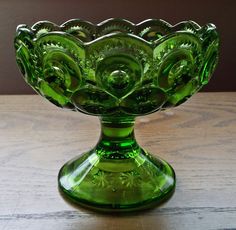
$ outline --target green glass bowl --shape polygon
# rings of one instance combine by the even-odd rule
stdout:
[[[59,26],[47,21],[38,22],[31,27],[21,25],[17,27],[15,39],[16,59],[19,67],[27,83],[38,93],[56,105],[60,107],[100,117],[101,123],[101,135],[97,145],[91,150],[71,160],[61,168],[58,178],[59,188],[63,196],[72,201],[85,206],[104,211],[127,211],[147,208],[160,203],[173,193],[175,186],[175,174],[171,166],[162,159],[153,157],[138,145],[134,136],[134,123],[135,117],[148,114],[171,107],[177,106],[184,102],[208,82],[217,64],[219,48],[219,37],[214,24],[208,24],[202,27],[192,21],[184,21],[173,26],[162,20],[151,19],[135,24],[123,19],[109,19],[97,25],[83,20],[73,19]]]

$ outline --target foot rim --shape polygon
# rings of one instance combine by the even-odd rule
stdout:
[[[59,172],[58,177],[58,189],[60,194],[65,201],[71,205],[77,208],[78,208],[78,205],[88,209],[91,209],[96,211],[105,212],[124,212],[137,211],[141,210],[150,209],[160,205],[170,199],[174,193],[175,189],[176,181],[176,176],[174,171],[171,165],[164,160],[158,157],[154,157],[157,159],[163,162],[164,163],[171,169],[173,177],[173,184],[170,185],[162,195],[152,199],[150,199],[137,203],[125,205],[121,205],[103,204],[94,202],[91,202],[88,200],[81,199],[80,197],[76,196],[71,192],[66,189],[65,188],[60,181],[61,175],[64,167],[67,167],[67,163],[63,165]]]

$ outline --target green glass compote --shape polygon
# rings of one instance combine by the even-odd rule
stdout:
[[[74,153],[79,156],[69,161],[61,168],[58,178],[59,188],[64,197],[79,204],[96,209],[108,211],[127,211],[147,208],[159,203],[166,199],[173,193],[175,186],[175,174],[171,166],[163,160],[152,156],[137,144],[134,134],[134,122],[136,117],[177,106],[184,102],[208,82],[216,66],[218,57],[219,39],[215,26],[211,23],[201,27],[193,21],[185,21],[173,26],[162,20],[147,20],[137,24],[121,19],[110,19],[96,25],[86,21],[75,19],[67,22],[59,26],[47,21],[38,22],[31,27],[24,25],[18,26],[15,39],[16,58],[20,69],[27,83],[32,86],[35,91],[56,105],[60,107],[99,117],[101,122],[101,134],[97,145],[91,150],[81,155]]]

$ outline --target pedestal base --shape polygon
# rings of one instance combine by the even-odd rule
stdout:
[[[63,196],[71,201],[90,208],[103,211],[129,211],[149,208],[162,202],[171,196],[175,187],[175,174],[171,166],[166,162],[160,159],[154,158],[139,147],[139,153],[132,157],[121,159],[113,159],[104,157],[97,154],[97,149],[94,149],[80,157],[73,159],[64,165],[61,169],[58,176],[59,188]]]

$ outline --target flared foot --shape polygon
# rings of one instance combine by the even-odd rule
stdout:
[[[95,149],[87,153],[80,157],[73,159],[64,165],[61,169],[58,176],[59,188],[63,197],[75,203],[94,209],[102,211],[113,211],[113,212],[138,210],[150,208],[161,203],[172,195],[175,187],[175,174],[171,166],[166,162],[158,158],[154,158],[149,154],[140,148],[140,153],[133,157],[121,159],[110,159],[98,155]]]

